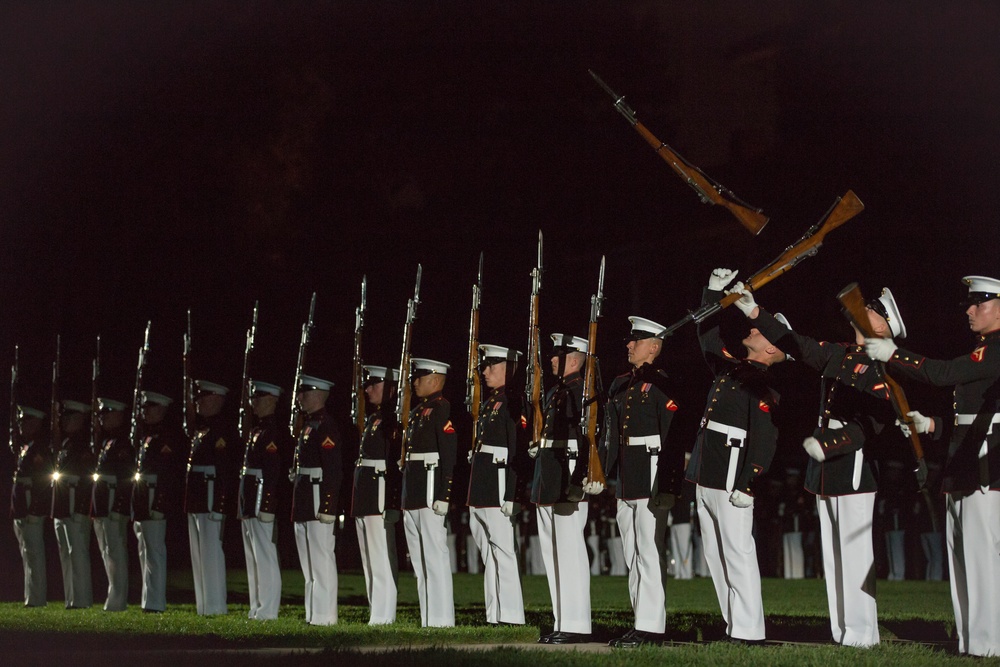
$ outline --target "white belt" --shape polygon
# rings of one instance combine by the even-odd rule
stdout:
[[[65,480],[70,486],[74,486],[78,484],[80,477],[76,475],[70,475],[64,473],[60,475],[60,480]]]
[[[426,487],[426,501],[427,507],[432,508],[434,500],[434,490],[436,479],[436,469],[439,463],[440,455],[438,452],[419,452],[417,453],[409,453],[407,457],[407,461],[423,461],[427,472]]]
[[[498,502],[502,508],[505,501],[506,487],[506,467],[509,451],[508,447],[480,444],[478,452],[492,455],[494,464],[498,466],[497,472],[498,488]]]
[[[94,482],[103,482],[108,484],[111,486],[116,486],[117,480],[117,476],[113,475],[102,474],[94,473],[92,476]]]
[[[739,451],[745,445],[747,433],[745,429],[723,424],[709,420],[704,428],[720,433],[726,436],[726,447],[730,447],[730,456],[727,474],[726,489],[730,492],[734,490],[736,472],[738,467]]]
[[[296,475],[309,477],[312,485],[313,507],[313,515],[319,514],[320,502],[320,489],[319,484],[323,478],[323,471],[322,467],[299,467],[294,470]]]
[[[254,468],[244,467],[241,472],[242,476],[252,476],[258,478],[258,480],[262,479],[263,473],[261,468]]]
[[[854,462],[852,476],[852,486],[854,490],[859,490],[864,465],[864,455],[862,450],[857,450],[854,454]],[[829,418],[827,421],[827,429],[841,429],[845,428],[846,424],[837,419]],[[822,415],[820,418],[820,426],[822,426]]]
[[[190,471],[201,474],[206,477],[210,477],[214,478],[216,471],[216,467],[213,465],[192,465],[188,467]]]
[[[655,453],[659,451],[662,443],[660,434],[653,434],[655,435],[641,436],[629,436],[626,440],[626,444],[629,446],[645,446],[648,451]]]
[[[989,489],[989,473],[988,454],[989,450],[988,439],[985,437],[978,454],[980,474],[981,490],[985,494]],[[970,425],[981,415],[977,414],[955,414],[955,425]],[[992,417],[985,435],[989,436],[993,434],[994,425],[1000,423],[1000,413],[994,413]]]
[[[143,482],[151,486],[155,485],[157,481],[158,475],[155,473],[135,473],[135,481],[139,482]]]
[[[569,454],[575,455],[579,452],[578,440],[574,439],[564,440],[554,440],[543,438],[539,448],[566,449]]]
[[[358,458],[357,467],[366,467],[375,469],[377,480],[378,495],[377,504],[379,513],[384,512],[385,506],[385,483],[386,463],[385,459],[378,459]]]
[[[827,420],[827,428],[834,429],[841,429],[845,427],[844,423],[836,419],[831,418]]]

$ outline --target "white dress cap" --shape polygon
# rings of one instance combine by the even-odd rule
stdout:
[[[143,390],[141,393],[141,404],[152,404],[165,406],[169,406],[173,401],[170,397],[156,392]]]
[[[666,327],[646,318],[635,316],[629,316],[628,319],[631,324],[631,332],[627,340],[639,340],[654,337],[661,337],[661,334],[665,331]]]
[[[489,344],[479,344],[479,351],[483,359],[490,359],[511,361],[515,361],[521,356],[521,352],[505,347]]]
[[[201,380],[196,380],[195,383],[199,394],[213,394],[225,396],[229,393],[229,389],[222,385],[213,382]]]
[[[60,405],[63,412],[76,412],[85,414],[91,412],[91,407],[89,403],[85,403],[73,400],[62,400]]]
[[[435,373],[440,374],[447,374],[450,365],[442,362],[424,358],[412,358],[411,363],[414,372],[420,371],[422,375]]]
[[[557,333],[551,335],[554,347],[553,352],[556,353],[563,350],[568,351],[575,351],[585,353],[588,351],[588,340],[584,338]]]
[[[255,395],[266,394],[268,395],[279,396],[283,393],[283,389],[278,385],[266,382],[254,380],[252,383],[252,393]]]
[[[329,391],[334,384],[333,382],[304,374],[300,376],[299,386],[297,390],[299,392],[310,390],[318,390]]]
[[[103,398],[98,398],[98,402],[99,410],[103,412],[118,411],[125,411],[127,407],[125,403],[113,399]]]
[[[31,417],[39,419],[43,419],[46,415],[44,412],[35,408],[26,406],[18,405],[17,409],[22,417]]]

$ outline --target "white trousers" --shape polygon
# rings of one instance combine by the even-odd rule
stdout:
[[[153,611],[166,611],[167,554],[165,541],[166,533],[166,519],[149,519],[142,521],[136,521],[132,526],[137,539],[137,552],[142,581],[141,609]]]
[[[227,613],[226,567],[222,542],[223,521],[216,521],[209,518],[210,513],[188,513],[188,530],[196,603],[196,610],[199,615],[221,615]]]
[[[382,515],[355,517],[355,522],[366,585],[366,592],[370,607],[370,616],[369,625],[393,624],[396,619],[398,569],[395,534],[396,528],[395,523],[387,523]]]
[[[665,589],[666,576],[665,547],[668,510],[650,510],[649,499],[626,500],[618,499],[617,504],[617,523],[621,536],[620,540],[623,550],[624,563],[627,569],[629,593],[635,616],[635,629],[649,633],[663,634],[666,628]],[[613,552],[614,546],[608,549]]]
[[[46,594],[47,586],[44,537],[44,517],[36,515],[29,515],[28,517],[13,520],[14,532],[18,542],[23,563],[24,579],[24,600],[25,606],[33,607],[46,605]]]
[[[785,579],[800,579],[804,578],[804,555],[802,539],[802,532],[783,532],[783,567]]]
[[[670,531],[671,551],[674,563],[674,575],[676,579],[693,579],[693,568],[694,544],[691,523],[672,524]]]
[[[296,522],[294,527],[296,543],[301,567],[305,582],[305,621],[312,625],[332,625],[338,622],[338,575],[335,551],[334,524],[325,524],[317,520]]]
[[[69,518],[54,520],[54,528],[58,546],[63,578],[65,606],[69,608],[87,608],[93,605],[93,595],[91,575],[90,548],[91,521],[88,515],[75,514]]]
[[[617,536],[607,539],[607,549],[609,561],[609,576],[626,576],[628,570],[625,557],[623,541],[621,536]]]
[[[277,618],[280,604],[282,581],[276,546],[273,540],[275,523],[263,523],[256,517],[241,519],[241,528],[247,571],[250,608],[248,618],[256,620],[272,620]]]
[[[583,532],[587,522],[587,507],[585,503],[560,503],[549,506],[536,506],[540,549],[545,567],[553,611],[554,631],[587,634],[591,634],[590,564]]]
[[[404,530],[412,566],[416,575],[422,627],[454,627],[455,618],[451,560],[444,517],[436,515],[430,507],[403,511]]]
[[[867,591],[869,581],[874,585],[874,556],[872,532],[875,492],[840,496],[817,496],[821,533],[821,542],[832,634],[835,643],[851,646],[868,647],[879,643],[877,607],[874,589]]]
[[[585,541],[588,550],[589,560],[589,570],[591,575],[598,576],[602,574],[602,553],[600,547],[600,535],[593,531],[590,535],[586,536]]]
[[[93,527],[108,579],[108,589],[106,601],[103,607],[105,611],[123,611],[127,608],[128,594],[127,519],[123,516],[117,519],[106,517],[93,518]]]
[[[753,534],[753,508],[735,508],[729,501],[730,492],[697,485],[696,490],[697,511],[701,527],[703,546],[709,572],[713,580],[722,614],[727,624],[727,634],[733,638],[755,641],[765,639],[764,618],[761,591],[761,584]]]
[[[1000,491],[991,490],[985,493],[975,492],[963,499],[951,494],[947,494],[946,533],[950,571],[951,590],[960,652],[980,656],[1000,656],[1000,596],[996,590],[1000,581]]]
[[[484,594],[487,623],[500,623],[525,624],[524,608],[514,535],[514,524],[512,518],[505,517],[498,507],[470,507],[470,530],[484,564]]]

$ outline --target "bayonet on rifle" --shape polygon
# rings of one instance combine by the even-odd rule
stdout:
[[[720,184],[713,182],[697,167],[688,162],[668,145],[657,138],[637,119],[634,111],[625,103],[624,98],[616,93],[592,70],[588,70],[592,77],[613,98],[615,107],[647,142],[692,189],[694,189],[703,203],[721,205],[732,213],[745,228],[755,235],[761,231],[768,221],[760,209],[753,208],[741,201],[729,190]]]
[[[478,354],[479,346],[479,319],[483,271],[483,253],[481,252],[479,258],[477,281],[473,286],[470,319],[467,367],[466,395],[465,402],[471,417],[472,425],[472,447],[475,448],[477,441],[479,412],[481,395],[481,383]]]
[[[606,487],[607,483],[599,457],[597,438],[597,428],[599,408],[597,402],[597,377],[599,370],[596,352],[598,318],[600,319],[604,296],[605,259],[602,255],[597,292],[591,298],[591,308],[588,338],[588,346],[583,394],[583,417],[581,421],[581,428],[588,442],[589,450],[587,478],[589,482],[597,482]]]
[[[251,325],[248,329],[246,334],[244,360],[241,384],[241,393],[238,420],[238,429],[242,441],[246,443],[249,437],[253,421],[252,397],[253,393],[253,382],[250,372],[250,361],[255,345],[255,340],[258,321],[258,310],[259,302],[255,300]]]
[[[351,416],[359,433],[359,439],[363,437],[366,417],[365,412],[364,373],[362,353],[362,338],[367,305],[367,298],[366,275],[364,275],[361,284],[361,301],[355,312],[356,316],[353,364],[353,374]]]
[[[296,369],[291,395],[291,409],[289,427],[292,437],[297,439],[302,427],[303,415],[297,400],[297,396],[306,358],[307,351],[314,326],[314,318],[316,303],[316,292],[312,293],[308,317],[306,321],[302,326]]]
[[[411,371],[411,348],[413,328],[413,324],[416,318],[417,307],[420,303],[419,295],[422,272],[422,266],[418,264],[413,297],[408,300],[406,320],[404,326],[404,332],[397,390],[397,402],[396,415],[401,437],[401,452],[399,464],[400,470],[405,466],[407,455],[409,416],[411,401],[411,389],[410,385]]]
[[[542,409],[542,375],[539,320],[540,294],[542,285],[543,263],[543,234],[539,230],[536,267],[531,272],[532,286],[529,315],[529,338],[527,346],[527,374],[525,394],[532,414],[532,446],[538,446],[541,440],[544,423],[544,417]]]
[[[801,261],[817,254],[826,235],[863,211],[865,206],[850,189],[844,196],[837,199],[821,220],[807,230],[805,234],[768,265],[746,280],[744,284],[749,291],[754,292],[767,283],[793,268]],[[665,329],[660,335],[665,337],[689,322],[699,323],[738,300],[741,295],[737,293],[729,293],[717,302],[706,304]]]

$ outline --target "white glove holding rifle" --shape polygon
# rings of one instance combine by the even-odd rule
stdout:
[[[732,270],[724,268],[715,268],[709,278],[708,285],[708,290],[719,291],[723,291],[728,284],[734,279],[738,272],[737,270]]]
[[[758,306],[752,293],[742,282],[737,282],[731,289],[726,290],[726,294],[740,294],[739,299],[733,303],[747,318],[755,319],[757,312]]]

